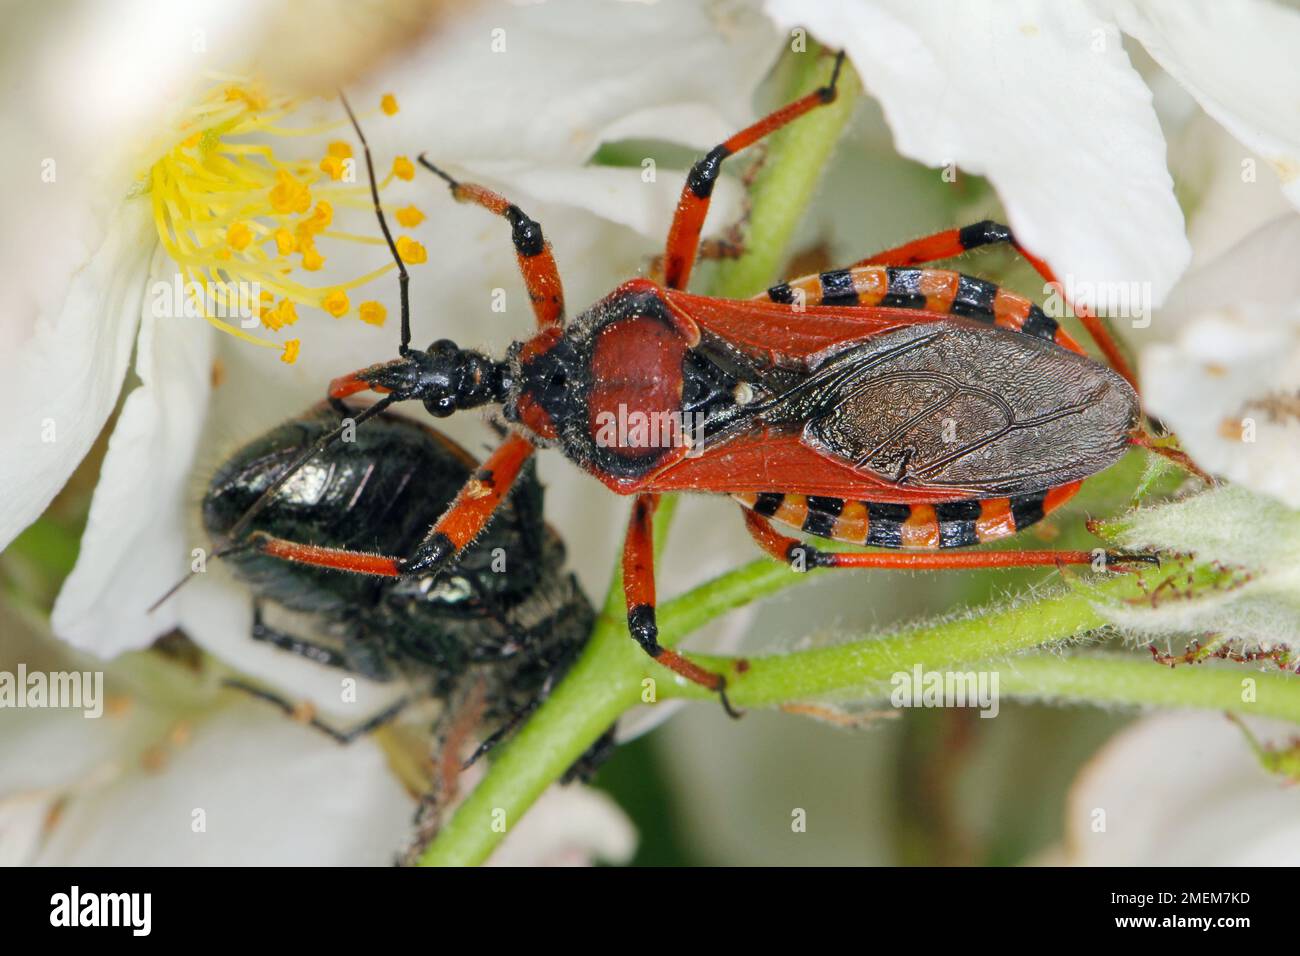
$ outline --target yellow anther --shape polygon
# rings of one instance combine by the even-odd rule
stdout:
[[[329,175],[332,181],[341,181],[345,173],[346,159],[332,155],[328,155],[320,161],[319,167],[321,171]]]
[[[292,232],[288,228],[280,227],[275,230],[274,237],[278,254],[282,256],[286,256],[296,251],[298,245],[297,240]]]
[[[424,263],[427,259],[427,253],[422,244],[406,236],[397,238],[396,245],[399,253],[404,263],[411,265]]]
[[[395,215],[399,224],[405,228],[414,228],[424,221],[426,217],[418,208],[413,205],[409,205],[396,211]]]
[[[276,183],[269,192],[269,199],[274,210],[282,214],[306,212],[311,204],[310,190],[284,168],[277,170]]]
[[[390,93],[386,93],[381,98],[381,109],[386,115],[391,116],[396,114],[399,110],[399,106],[395,96]]]
[[[386,319],[386,308],[380,303],[376,301],[367,301],[360,304],[358,314],[361,321],[376,326],[382,326]]]
[[[302,267],[308,271],[317,271],[321,269],[325,261],[324,257],[320,254],[309,235],[300,241],[300,246],[302,253]]]
[[[341,317],[346,314],[350,306],[349,300],[346,294],[341,290],[336,289],[325,296],[321,307],[328,313],[337,318]]]
[[[229,226],[226,233],[226,241],[234,250],[243,250],[249,245],[253,237],[252,231],[246,222],[236,221]]]
[[[336,317],[351,316],[354,291],[392,272],[390,263],[362,275],[336,279],[328,286],[314,285],[302,275],[321,270],[334,243],[378,244],[378,237],[334,232],[334,205],[368,207],[371,200],[366,184],[354,182],[354,143],[327,139],[337,122],[308,126],[283,120],[299,107],[293,99],[264,93],[253,80],[227,79],[210,88],[199,103],[191,104],[132,194],[149,196],[158,238],[188,285],[201,291],[194,297],[203,318],[213,326],[250,344],[280,350],[283,362],[294,363],[299,356],[300,341],[280,342],[278,333],[298,321],[297,306],[322,310]],[[222,292],[232,284],[261,286],[251,313],[262,325],[253,333],[210,309],[210,303],[228,304]],[[277,138],[309,136],[316,145],[288,152],[317,159],[289,159],[278,154]],[[387,311],[378,301],[368,300],[356,312],[368,324],[383,325]],[[404,238],[401,243],[407,262],[423,262],[427,254],[419,244]],[[415,167],[405,156],[395,163],[390,178],[414,179]],[[403,231],[423,221],[424,215],[411,205],[399,215]],[[397,100],[389,94],[381,104],[390,116],[397,111]]]
[[[260,93],[238,86],[233,86],[226,89],[224,98],[229,102],[243,102],[248,111],[261,111],[266,109],[268,105],[267,98]]]

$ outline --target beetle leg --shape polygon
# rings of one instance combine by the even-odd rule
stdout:
[[[317,717],[310,705],[296,704],[284,697],[273,692],[236,678],[227,678],[221,682],[224,687],[237,690],[274,705],[284,712],[286,716],[299,721],[325,734],[340,744],[345,745],[380,728],[394,719],[409,705],[410,701],[404,697],[356,727],[341,731]]]
[[[502,196],[477,184],[459,182],[421,155],[419,162],[447,183],[456,201],[476,204],[506,219],[511,226],[513,243],[521,273],[540,328],[563,325],[564,305],[562,282],[549,245],[544,239],[540,224],[526,215],[522,210]]]
[[[831,78],[828,84],[779,109],[715,147],[692,167],[680,197],[669,232],[665,249],[664,284],[670,289],[685,289],[689,281],[713,190],[724,160],[819,106],[833,102],[844,56],[842,51],[836,58]]]
[[[949,230],[915,240],[877,254],[854,264],[900,266],[915,265],[954,257],[981,246],[1003,243],[1010,245],[1027,261],[1044,280],[1063,292],[1063,288],[1048,264],[1031,253],[1021,245],[1007,226],[987,220],[963,228]],[[1137,390],[1135,374],[1117,343],[1101,319],[1087,307],[1071,305],[1072,309],[1114,369]]]
[[[1158,564],[1158,558],[1151,554],[1110,551],[989,551],[955,552],[904,551],[852,553],[822,551],[800,540],[778,532],[769,520],[749,509],[742,509],[747,530],[765,552],[801,571],[817,568],[867,568],[913,570],[934,570],[1079,565],[1091,565],[1101,556],[1103,568],[1111,570],[1113,565],[1137,563]]]
[[[253,617],[250,633],[252,640],[269,644],[279,649],[305,658],[321,665],[341,669],[348,669],[348,663],[341,652],[317,643],[294,636],[266,625],[263,618],[263,601],[256,599],[253,603]]]
[[[628,628],[631,635],[646,653],[658,663],[691,681],[719,693],[724,708],[731,717],[741,716],[731,706],[725,691],[726,681],[724,676],[701,668],[683,656],[659,644],[655,608],[655,579],[653,545],[653,518],[659,499],[658,494],[640,494],[635,499],[624,547],[623,576]]]

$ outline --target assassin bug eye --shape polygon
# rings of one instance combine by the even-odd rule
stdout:
[[[443,395],[445,396],[432,397],[425,400],[424,404],[429,413],[437,417],[448,417],[453,414],[457,409],[456,403],[454,397]]]

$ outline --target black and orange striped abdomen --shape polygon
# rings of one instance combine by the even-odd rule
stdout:
[[[1084,351],[1060,326],[1035,303],[994,283],[951,270],[941,269],[861,265],[805,276],[772,287],[756,298],[808,308],[825,305],[903,308],[971,319],[1040,338],[1080,354]]]
[[[931,550],[978,545],[1015,534],[1036,523],[1076,494],[1082,482],[1075,482],[1048,490],[1006,498],[970,499],[934,504],[916,504],[849,501],[840,498],[773,492],[735,494],[731,497],[753,512],[811,534],[853,544],[912,550]]]

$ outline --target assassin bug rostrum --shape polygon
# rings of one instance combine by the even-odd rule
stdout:
[[[667,239],[661,281],[633,278],[566,324],[561,280],[539,224],[499,194],[455,179],[421,155],[420,162],[447,184],[454,197],[506,218],[539,331],[510,347],[502,361],[442,339],[425,350],[411,347],[406,275],[378,202],[369,150],[358,124],[380,227],[399,266],[402,335],[398,358],[334,379],[328,393],[335,402],[368,389],[383,395],[371,409],[417,399],[435,416],[496,404],[514,428],[418,544],[403,556],[321,547],[258,532],[255,544],[263,554],[292,562],[387,577],[444,573],[483,531],[536,446],[555,447],[618,494],[636,495],[624,549],[624,583],[629,633],[657,662],[725,697],[725,680],[657,642],[651,518],[662,492],[695,491],[730,495],[741,504],[747,529],[766,552],[797,567],[940,569],[1093,564],[1094,551],[952,551],[1020,532],[1071,497],[1084,479],[1114,464],[1132,444],[1147,444],[1132,373],[1101,321],[1081,307],[1075,312],[1114,368],[1099,364],[1033,302],[984,280],[922,265],[995,243],[1012,246],[1049,282],[1056,282],[1048,266],[1022,248],[1007,227],[988,221],[910,242],[841,269],[780,283],[750,301],[723,300],[686,293],[714,183],[724,160],[835,97],[842,53],[827,85],[781,108],[710,151],[689,172]],[[599,440],[602,421],[633,413],[669,423],[670,440],[650,443]],[[775,529],[774,521],[823,537],[895,550],[853,553],[820,551]],[[1150,555],[1106,553],[1107,565],[1154,560]],[[694,439],[680,423],[698,421]]]
[[[480,724],[492,728],[475,756],[484,751],[534,709],[586,643],[595,613],[573,575],[563,571],[564,543],[542,520],[542,489],[531,468],[526,468],[492,526],[463,555],[454,572],[436,579],[430,572],[397,580],[343,575],[270,557],[251,547],[229,547],[223,556],[254,593],[253,638],[314,661],[384,682],[400,675],[423,684],[422,692],[447,702],[465,696],[469,685],[482,684]],[[467,451],[436,430],[390,414],[376,416],[349,441],[331,444],[278,489],[273,502],[256,515],[253,532],[348,548],[371,547],[400,550],[416,545],[479,464]],[[215,471],[201,504],[206,531],[220,540],[304,450],[347,421],[351,413],[324,403],[246,443]],[[309,615],[329,643],[288,633],[266,623],[262,610],[269,604]],[[402,702],[344,733],[313,717],[312,724],[344,743],[375,728],[401,709]],[[577,763],[578,773],[592,771],[611,743],[608,734]],[[279,697],[239,681],[234,685],[291,710]],[[448,709],[438,720],[450,725],[459,716]]]

